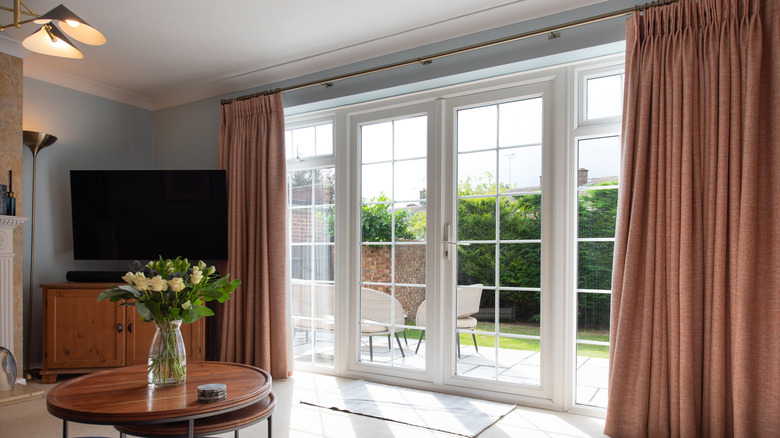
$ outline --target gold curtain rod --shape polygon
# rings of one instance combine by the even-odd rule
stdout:
[[[555,32],[631,14],[636,12],[640,12],[651,8],[664,6],[678,2],[680,0],[660,0],[644,4],[565,23],[531,31],[513,35],[436,53],[429,56],[406,60],[321,79],[290,86],[264,91],[229,99],[225,99],[221,101],[222,106],[237,101],[245,100],[264,95],[268,95],[301,89],[316,85],[322,85],[328,87],[332,86],[333,82],[397,68],[417,64],[427,65],[435,60],[450,56],[499,45],[545,34],[554,34]]]

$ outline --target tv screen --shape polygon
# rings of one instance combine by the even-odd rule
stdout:
[[[72,210],[74,258],[78,260],[147,260],[165,258],[185,257],[191,260],[227,260],[227,209],[226,174],[224,170],[72,170],[70,174]]]

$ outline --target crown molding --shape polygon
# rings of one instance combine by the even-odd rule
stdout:
[[[152,102],[147,98],[130,93],[102,84],[66,74],[50,68],[26,61],[23,66],[23,76],[36,79],[56,85],[133,106],[150,111],[153,110]]]
[[[28,56],[30,52],[24,48],[20,42],[14,39],[7,37],[3,35],[0,35],[0,52],[5,53],[12,56],[23,59]]]

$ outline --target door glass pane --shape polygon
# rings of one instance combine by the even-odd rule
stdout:
[[[458,191],[457,196],[458,284],[455,299],[457,309],[456,336],[457,373],[464,376],[534,386],[540,386],[541,258],[542,98],[531,98],[457,111]],[[473,290],[479,290],[482,294],[474,299]]]
[[[335,168],[288,171],[288,230],[290,237],[290,258],[293,334],[293,349],[295,361],[299,363],[332,368],[334,363],[335,295],[334,273],[335,267],[334,236]]]
[[[361,126],[361,157],[363,164],[368,163],[383,162],[392,160],[393,156],[393,122],[380,123]]]
[[[458,154],[458,192],[459,196],[479,195],[492,194],[496,193],[496,183],[497,173],[495,168],[497,152],[495,150],[473,153]]]
[[[617,190],[612,189],[610,190],[586,190],[578,192],[578,211],[579,221],[578,232],[580,238],[613,238],[615,235],[615,228],[617,212]]]
[[[499,138],[499,143],[500,147],[508,147],[526,145],[542,144],[542,100],[538,98],[529,99],[506,103],[499,105],[499,121],[500,125]]]
[[[605,242],[599,241],[593,242],[586,241],[578,243],[578,289],[603,290],[611,290],[612,266],[614,247],[614,242]]]
[[[285,143],[286,157],[288,160],[303,159],[318,156],[333,156],[333,132],[332,123],[327,122],[319,125],[286,130],[285,133]]]
[[[508,243],[500,245],[500,261],[499,265],[500,279],[500,285],[510,287],[538,288],[541,287],[541,243],[518,243],[512,244]]]
[[[530,146],[506,149],[502,149],[499,153],[499,171],[501,192],[505,193],[516,192],[531,192],[541,190],[541,184],[542,164],[541,157],[542,149],[540,145],[538,146]]]
[[[292,131],[292,150],[295,155],[293,158],[304,158],[314,156],[316,149],[316,134],[315,127],[308,127],[306,128],[297,129]]]
[[[397,160],[416,158],[423,158],[427,156],[427,117],[422,116],[398,120],[393,123],[394,133],[394,142],[395,148],[393,157]]]
[[[458,245],[458,284],[474,284],[479,283],[487,286],[491,286],[495,285],[495,244],[472,244],[466,245]]]
[[[426,276],[426,265],[425,260],[426,246],[423,244],[411,244],[409,245],[397,245],[395,252],[395,282],[402,284],[425,284]]]
[[[578,339],[577,352],[577,382],[576,403],[606,407],[608,386],[609,336],[609,326],[611,299],[611,293],[578,293],[577,306],[577,335]]]
[[[506,196],[499,197],[500,207],[500,231],[502,240],[537,240],[541,239],[541,194],[524,194],[526,195]]]
[[[580,175],[578,175],[578,186],[594,186],[613,185],[617,184],[618,180],[620,160],[620,140],[619,136],[610,136],[597,138],[581,140],[579,142],[578,167],[580,170]]]
[[[325,155],[333,155],[333,133],[332,124],[326,124],[324,125],[320,125],[316,127],[316,154],[320,156]]]
[[[612,75],[586,79],[586,119],[590,120],[598,118],[620,116],[622,113],[622,96],[623,74]]]
[[[458,216],[460,219],[458,225],[458,232],[459,240],[465,241],[480,240],[494,240],[496,232],[495,228],[496,216],[496,197],[480,197],[478,198],[467,198],[458,200]]]
[[[606,407],[607,397],[607,371],[609,352],[609,327],[610,317],[612,268],[619,182],[620,140],[618,135],[578,140],[578,222],[577,263],[578,274],[577,291],[577,370],[576,403]],[[597,88],[589,88],[589,93],[594,92]]]
[[[457,129],[458,147],[458,152],[463,152],[496,148],[497,144],[497,105],[488,105],[488,106],[466,109],[458,111]]]
[[[394,192],[394,197],[397,202],[401,202],[405,204],[408,201],[416,201],[418,205],[420,200],[425,198],[425,190],[427,182],[426,173],[427,159],[414,159],[416,160],[396,161],[394,168],[394,175],[393,179],[395,183]]]
[[[360,347],[359,360],[365,364],[412,369],[425,369],[425,344],[428,333],[424,333],[426,300],[427,137],[427,116],[417,116],[361,125],[361,242]]]

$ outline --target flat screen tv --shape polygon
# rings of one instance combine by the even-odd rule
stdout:
[[[71,170],[70,175],[72,211],[74,259],[79,260],[147,260],[165,258],[185,257],[191,260],[227,260],[227,211],[226,174],[224,170]]]

